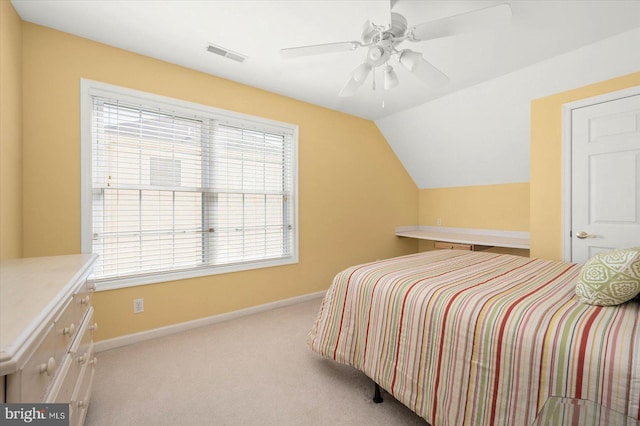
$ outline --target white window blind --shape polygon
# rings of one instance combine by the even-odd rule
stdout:
[[[291,263],[297,256],[295,202],[294,130],[278,126],[271,126],[261,121],[216,116],[199,110],[196,114],[182,108],[171,110],[115,97],[91,95],[91,251],[100,255],[94,271],[96,282],[155,276],[159,282],[164,275],[182,271],[204,270],[213,273],[218,269],[233,266],[233,270],[265,266],[273,262]]]

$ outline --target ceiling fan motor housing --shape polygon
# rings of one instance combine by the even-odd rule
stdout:
[[[397,13],[391,12],[391,28],[387,32],[393,34],[395,38],[400,38],[404,36],[408,26],[407,21],[405,17]]]
[[[362,39],[365,44],[376,43],[368,49],[367,54],[367,62],[374,67],[379,66],[387,62],[393,52],[394,45],[402,41],[407,28],[407,20],[401,15],[397,13],[391,13],[391,26],[387,29],[377,27],[369,21],[366,22],[362,35]]]
[[[401,38],[404,36],[408,26],[406,18],[400,14],[392,12],[391,15],[391,24],[388,28],[375,24],[370,21],[366,21],[364,25],[361,37],[364,44],[375,43],[382,39],[393,38]]]

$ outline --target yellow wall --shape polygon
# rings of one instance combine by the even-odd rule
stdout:
[[[441,226],[450,227],[517,231],[529,231],[529,183],[513,183],[507,184],[425,189],[419,190],[419,224],[425,226],[438,226],[437,219],[441,219]],[[433,242],[427,241],[420,241],[420,251],[433,249]],[[529,255],[526,250],[509,249],[504,252],[522,255]]]
[[[100,292],[95,295],[96,320],[100,323],[97,341],[324,290],[338,271],[352,264],[416,252],[417,242],[395,237],[394,230],[397,225],[417,222],[418,189],[373,122],[333,111],[94,42],[40,26],[23,22],[24,183],[24,255],[28,257],[77,253],[80,249],[80,189],[79,90],[81,77],[299,125],[299,200],[300,264]],[[145,313],[132,314],[133,298],[144,298]]]
[[[0,259],[17,258],[22,257],[22,104],[22,22],[9,1],[0,1]]]
[[[459,187],[447,188],[421,189],[419,193],[419,225],[437,226],[437,218],[441,218],[441,226],[452,227],[486,229],[519,231],[529,231],[529,183],[514,183],[508,184]]]
[[[444,226],[526,231],[531,231],[532,256],[560,259],[561,255],[561,104],[640,84],[639,73],[532,101],[531,113],[531,183],[418,190],[372,122],[274,94],[21,21],[8,1],[0,1],[1,142],[0,209],[1,257],[40,256],[76,253],[80,251],[80,225],[79,80],[86,78],[299,125],[300,264],[101,292],[95,295],[96,318],[100,325],[97,340],[106,339],[327,289],[335,273],[346,266],[370,260],[416,252],[418,242],[393,236],[395,226],[408,224],[435,225],[438,217]],[[145,313],[132,314],[132,299],[145,298]]]
[[[531,193],[530,212],[531,256],[558,260],[562,260],[562,105],[567,103],[635,86],[640,85],[640,72],[628,75],[534,100],[531,104],[531,174],[530,189]]]

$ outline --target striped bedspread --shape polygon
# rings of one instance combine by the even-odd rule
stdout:
[[[634,418],[640,418],[640,303],[633,301],[617,307],[600,307],[581,304],[574,295],[574,283],[581,266],[562,262],[483,252],[438,250],[351,267],[339,273],[325,295],[317,320],[308,337],[309,347],[322,355],[361,370],[397,399],[433,425],[530,425],[549,396],[558,396],[590,400]]]

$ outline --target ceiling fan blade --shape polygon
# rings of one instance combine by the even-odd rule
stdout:
[[[357,91],[361,85],[362,84],[358,82],[352,77],[340,91],[338,96],[341,97],[350,97],[354,95]]]
[[[342,42],[313,45],[304,46],[288,48],[284,48],[280,50],[281,56],[284,58],[297,58],[297,57],[339,52],[355,50],[357,48],[363,46],[363,44],[357,41],[349,41],[347,42]]]
[[[407,31],[410,40],[417,41],[421,41],[435,39],[454,35],[491,29],[508,24],[512,15],[510,4],[503,4],[460,14],[417,25]]]
[[[429,62],[425,60],[421,54],[407,49],[401,52],[399,58],[399,62],[425,84],[431,87],[440,87],[446,85],[449,81],[448,77]]]

